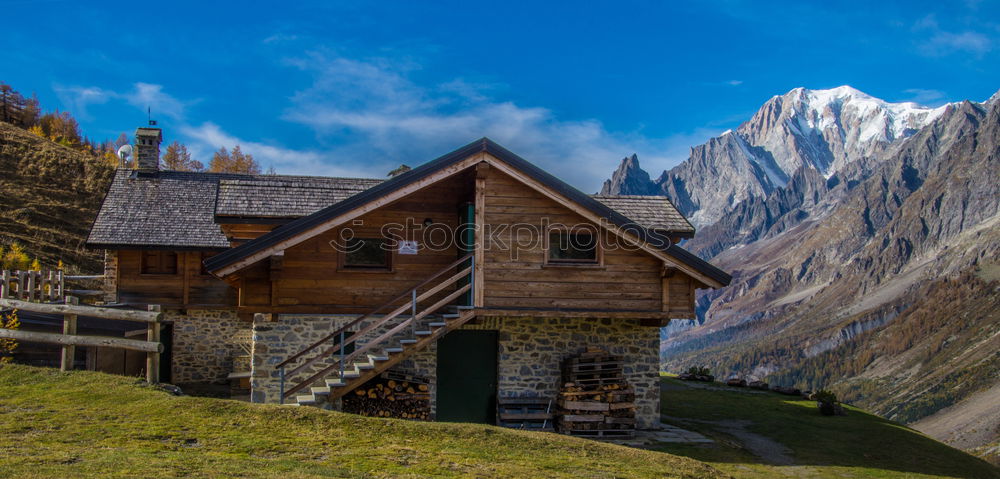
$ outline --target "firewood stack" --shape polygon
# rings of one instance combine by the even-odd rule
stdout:
[[[606,438],[630,438],[634,436],[635,420],[634,389],[624,380],[621,357],[608,355],[606,351],[594,347],[589,349],[577,357],[567,359],[563,365],[563,377],[564,383],[559,393],[557,423],[560,432],[571,435]]]
[[[428,383],[425,379],[392,372],[387,372],[371,380],[343,397],[342,410],[351,413],[374,417],[388,417],[421,420],[430,420],[430,395]]]

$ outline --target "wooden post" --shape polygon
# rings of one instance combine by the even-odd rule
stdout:
[[[474,223],[475,247],[473,289],[472,295],[473,299],[472,305],[480,308],[484,306],[484,295],[485,287],[484,283],[485,237],[486,231],[485,218],[487,177],[490,171],[490,164],[482,161],[476,167],[474,210]]]
[[[61,371],[69,371],[73,369],[75,360],[75,345],[62,345],[62,354],[60,367]],[[75,314],[64,314],[63,335],[77,335],[77,322],[78,316]],[[65,297],[65,304],[77,305],[79,300],[75,297]]]
[[[10,275],[7,270],[2,270],[0,273],[0,300],[8,297],[9,293],[8,288],[9,290]]]
[[[146,371],[147,383],[155,384],[159,382],[160,357],[160,352],[147,352]],[[147,341],[159,343],[161,339],[160,336],[160,328],[161,324],[157,321],[148,323],[147,332]],[[159,305],[148,305],[148,311],[160,312],[161,309]]]

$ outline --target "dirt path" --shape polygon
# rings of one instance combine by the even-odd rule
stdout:
[[[766,463],[773,465],[786,466],[795,464],[792,452],[788,447],[768,437],[749,431],[748,427],[753,425],[753,421],[749,420],[730,419],[726,420],[708,420],[674,417],[663,415],[664,420],[673,423],[695,423],[708,425],[717,431],[734,437],[739,440],[743,447]],[[732,393],[733,389],[693,383],[689,385],[680,386],[663,384],[663,390],[678,389],[682,387],[695,387],[705,389],[724,390]],[[738,392],[749,393],[762,393],[758,391],[746,390],[741,390]]]

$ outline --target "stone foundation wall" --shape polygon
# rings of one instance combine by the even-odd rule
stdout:
[[[555,397],[561,384],[561,361],[576,355],[590,346],[604,347],[610,354],[623,356],[625,378],[636,390],[637,422],[639,428],[656,428],[659,424],[659,328],[640,326],[638,320],[612,319],[492,317],[481,319],[477,324],[465,325],[463,329],[497,330],[499,339],[498,352],[498,396],[537,395]],[[305,316],[281,315],[278,320],[254,324],[252,398],[254,402],[278,402],[279,375],[275,365],[354,318],[343,316]],[[436,413],[436,343],[404,361],[392,369],[430,379],[432,418]],[[358,343],[375,337],[376,331]]]
[[[277,315],[277,320],[255,321],[253,325],[252,369],[251,386],[251,401],[261,403],[280,403],[280,373],[276,366],[284,360],[332,333],[357,317],[348,315]],[[428,373],[427,359],[420,359],[422,354],[429,354],[425,351],[401,362],[393,370],[426,377],[433,373],[433,366]],[[311,367],[296,376],[286,378],[286,389],[332,363],[324,360],[316,363]],[[356,341],[358,348],[385,332],[385,328],[377,328]],[[306,355],[303,360],[289,366],[287,370],[293,369],[313,355]],[[371,323],[365,320],[355,329],[360,329]],[[437,353],[431,353],[429,357],[434,358]],[[364,360],[360,357],[358,363]]]
[[[246,354],[240,345],[239,334],[251,327],[250,323],[239,319],[233,310],[187,310],[184,315],[179,311],[173,310],[164,312],[165,319],[173,321],[172,348],[172,382],[177,384],[192,383],[224,383],[229,373],[233,372],[233,357]]]

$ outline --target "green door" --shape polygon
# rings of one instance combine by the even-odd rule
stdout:
[[[473,330],[454,330],[438,340],[437,365],[437,420],[452,422],[469,422],[493,424],[495,420],[495,405],[497,382],[498,352],[497,331]]]

